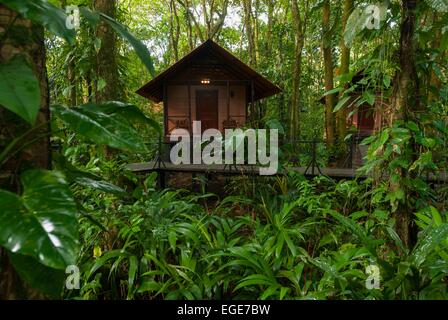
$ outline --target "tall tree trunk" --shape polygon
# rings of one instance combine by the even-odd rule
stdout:
[[[255,3],[253,11],[253,21],[254,27],[253,25],[254,35],[254,47],[255,61],[260,64],[260,57],[259,38],[259,32],[260,34],[259,27],[259,0],[255,0]]]
[[[293,83],[292,100],[290,114],[291,118],[290,125],[290,138],[293,140],[298,139],[300,132],[300,87],[302,72],[302,53],[304,45],[304,28],[297,0],[291,0],[292,17],[295,36],[294,63],[293,76]]]
[[[248,51],[249,65],[256,69],[257,61],[256,56],[255,35],[253,21],[252,4],[252,0],[243,0],[244,18],[244,27],[246,35],[248,42]],[[257,126],[260,118],[258,112],[256,103],[251,103],[250,108],[250,117],[252,126]]]
[[[195,28],[197,34],[202,42],[208,39],[212,39],[218,36],[224,24],[227,13],[229,0],[223,0],[218,3],[217,1],[209,1],[203,0],[200,2],[201,10],[201,15],[197,19],[192,11],[192,9],[196,11],[195,8],[196,4],[192,3],[188,0],[176,0],[185,9],[190,20]],[[205,32],[202,31],[202,27],[200,23],[202,17],[203,27],[205,27]],[[221,3],[221,8],[217,5]],[[217,15],[218,19],[215,19]]]
[[[174,0],[170,0],[170,34],[171,44],[174,56],[174,60],[177,61],[179,60],[179,53],[178,46],[180,34],[180,24],[178,15],[177,10],[176,3]]]
[[[193,36],[192,22],[191,19],[190,14],[188,9],[185,9],[185,18],[187,26],[187,30],[188,42],[190,51],[192,51],[193,50],[195,46],[195,42]]]
[[[273,39],[274,16],[274,7],[275,5],[274,0],[267,0],[267,12],[268,18],[266,31],[265,38],[265,46],[266,56],[269,57],[271,56],[273,43],[272,39]]]
[[[329,91],[334,89],[333,73],[334,69],[332,51],[331,40],[331,36],[330,19],[331,15],[330,0],[324,0],[323,4],[322,27],[323,37],[322,41],[325,75],[325,90]],[[336,100],[336,94],[330,94],[325,97],[325,119],[326,131],[327,147],[332,147],[335,139],[335,122],[333,110],[335,106]]]
[[[75,69],[74,62],[70,60],[68,67],[68,82],[70,86],[69,97],[69,105],[72,106],[76,106],[77,104],[77,87]]]
[[[248,41],[249,59],[249,63],[252,67],[256,67],[257,62],[256,57],[255,37],[253,24],[252,1],[253,0],[243,0],[244,16],[244,23],[246,36]]]
[[[177,0],[180,5],[185,9],[188,18],[187,21],[189,22],[191,34],[192,38],[193,34],[192,30],[193,26],[196,31],[196,34],[199,38],[201,42],[205,42],[206,38],[203,33],[200,25],[196,19],[192,11],[191,12],[192,8],[189,0]]]
[[[285,73],[285,69],[281,67],[285,58],[284,41],[283,41],[286,32],[282,30],[282,32],[277,38],[277,47],[275,51],[274,50],[271,52],[277,52],[273,56],[275,60],[275,69],[278,74],[280,79],[286,79]],[[285,94],[283,91],[280,95],[279,108],[279,118],[282,123],[289,125],[288,108],[290,104],[285,101]],[[279,17],[279,20],[286,19],[286,14],[285,12],[285,17]],[[283,10],[286,12],[287,9]],[[286,126],[287,130],[289,128]]]
[[[441,81],[433,69],[430,74],[429,84],[428,105],[435,101],[435,96],[434,91],[439,91],[442,85]],[[438,27],[432,43],[432,49],[438,51],[440,48],[442,36],[442,28]],[[434,11],[433,20],[433,24],[440,23],[440,14]],[[438,63],[442,61],[443,53],[439,52],[437,57],[435,63]]]
[[[118,53],[117,46],[117,39],[114,30],[104,22],[101,22],[96,31],[96,35],[101,41],[101,46],[97,56],[97,75],[98,79],[103,79],[106,83],[105,87],[101,90],[96,89],[95,96],[96,103],[112,100],[122,100],[124,94],[120,85],[117,58]],[[94,0],[94,9],[107,15],[112,18],[116,19],[116,8],[117,0]]]
[[[415,65],[415,56],[416,48],[414,38],[416,19],[416,12],[417,0],[402,0],[402,15],[399,56],[399,66],[394,79],[394,88],[392,100],[392,114],[389,125],[392,126],[393,122],[400,119],[405,120],[409,120],[412,116],[412,111],[418,110],[417,92],[418,88]],[[394,215],[396,222],[396,230],[404,245],[409,248],[412,244],[412,210],[407,205],[409,204],[400,202]],[[407,194],[406,185],[399,183],[391,183],[390,190],[394,191],[400,188]],[[404,179],[408,173],[400,167],[397,172]]]
[[[411,111],[416,109],[415,103],[417,83],[417,79],[415,77],[415,45],[414,36],[416,20],[416,14],[415,12],[417,0],[402,0],[402,16],[400,40],[399,59],[400,67],[395,76],[394,81],[394,88],[392,104],[393,110],[390,125],[397,119],[408,119]]]
[[[70,87],[69,94],[69,105],[72,106],[76,106],[77,104],[77,86],[76,81],[75,66],[74,57],[70,55],[67,70],[67,77],[68,83]],[[67,5],[67,1],[65,0],[61,0],[61,5],[62,9],[65,9]]]
[[[347,133],[347,124],[346,126],[347,118],[347,112],[346,108],[342,108],[336,113],[337,121],[337,134],[339,142],[341,147],[345,145],[343,143],[345,137]],[[349,73],[350,61],[350,48],[346,46],[344,39],[342,35],[340,43],[341,58],[340,73],[341,75]],[[354,4],[354,0],[344,0],[344,6],[342,20],[342,34],[343,34],[346,28],[347,22],[350,15],[353,9]]]
[[[11,178],[6,182],[0,181],[1,186],[16,192],[20,191],[19,175],[22,171],[29,168],[51,169],[50,131],[51,133],[49,122],[50,118],[48,81],[46,70],[46,60],[44,42],[44,31],[42,27],[22,18],[15,12],[0,4],[0,63],[5,63],[18,55],[24,56],[32,67],[40,85],[41,96],[40,109],[37,117],[36,126],[41,126],[41,128],[28,136],[26,142],[35,141],[35,143],[27,147],[23,145],[19,146],[25,149],[8,161],[0,170],[11,173]],[[5,251],[0,248],[0,299],[36,298],[40,296],[22,284],[9,262]],[[0,144],[2,148],[14,139],[30,129],[29,124],[8,110],[0,107]],[[20,33],[20,37],[14,36]]]

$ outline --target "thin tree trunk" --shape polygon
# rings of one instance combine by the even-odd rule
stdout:
[[[345,148],[343,142],[345,137],[347,133],[347,124],[346,126],[347,118],[347,112],[346,108],[342,108],[336,113],[337,121],[337,134],[340,146]],[[341,55],[340,75],[349,73],[350,61],[350,48],[346,46],[343,36],[341,36],[340,47]],[[342,21],[342,33],[344,33],[347,23],[347,21],[353,9],[354,4],[354,0],[345,0],[344,5]]]
[[[273,43],[272,39],[273,35],[274,19],[274,4],[275,6],[274,0],[267,0],[267,8],[268,14],[267,31],[265,37],[265,44],[266,56],[270,57],[272,52],[272,47]]]
[[[290,130],[290,138],[293,140],[298,138],[300,134],[300,87],[302,72],[302,53],[304,45],[304,28],[297,0],[292,0],[291,3],[292,14],[295,37],[294,62],[293,77],[293,84],[292,99],[290,117],[291,115]]]
[[[415,64],[415,54],[416,48],[414,38],[416,19],[416,12],[417,0],[402,0],[402,16],[400,42],[399,57],[399,68],[396,73],[394,80],[394,89],[392,102],[391,123],[388,125],[392,126],[393,122],[400,119],[404,120],[408,120],[413,116],[410,114],[418,108],[417,100],[418,80],[416,77]],[[404,245],[410,249],[413,241],[412,236],[412,210],[404,203],[400,202],[394,215],[396,222],[396,230]],[[394,191],[400,188],[407,194],[406,185],[399,183],[391,183],[390,190]],[[400,167],[397,172],[405,179],[407,172]]]
[[[98,79],[103,79],[106,83],[105,87],[101,90],[96,89],[95,96],[96,103],[113,100],[122,100],[123,94],[119,84],[120,83],[119,78],[117,58],[117,39],[114,30],[110,27],[105,22],[101,22],[96,31],[96,35],[101,41],[101,46],[97,56],[97,75]],[[117,0],[94,0],[94,9],[105,14],[112,18],[116,18],[116,8]]]
[[[256,67],[257,62],[256,57],[255,38],[253,25],[252,0],[243,0],[244,16],[244,23],[246,36],[248,41],[249,59],[249,63],[252,67]]]
[[[256,56],[255,39],[253,21],[252,4],[252,0],[243,0],[244,18],[244,23],[245,31],[248,42],[248,51],[249,65],[255,68],[257,64]],[[257,108],[255,103],[251,103],[250,110],[250,116],[251,122],[253,126],[257,126],[259,118],[260,119]]]
[[[199,38],[201,42],[204,42],[206,39],[201,29],[201,27],[194,15],[191,11],[191,5],[189,1],[190,0],[177,0],[179,4],[183,6],[186,11],[191,27],[195,26],[194,27],[196,31],[196,34]]]
[[[174,56],[174,60],[177,61],[179,60],[179,53],[178,46],[180,34],[180,26],[179,19],[177,11],[176,3],[174,0],[170,0],[170,31],[171,45],[173,50]]]
[[[429,85],[428,104],[431,104],[435,99],[435,95],[433,90],[438,91],[440,90],[442,83],[433,68],[430,74]],[[441,42],[442,34],[442,28],[437,28],[436,31],[432,45],[433,50],[439,50]],[[439,23],[439,14],[436,12],[434,12],[433,19],[433,24],[435,24]],[[440,52],[438,57],[435,62],[436,63],[443,61],[443,59],[441,59],[442,53]]]
[[[260,58],[259,41],[259,0],[255,0],[255,4],[253,12],[254,34],[254,48],[255,60],[258,64],[260,62]]]
[[[195,41],[194,37],[193,26],[194,22],[191,20],[195,19],[190,11],[189,4],[188,0],[184,0],[186,1],[184,2],[181,0],[177,0],[178,3],[183,7],[184,11],[184,15],[185,21],[187,28],[187,34],[189,47],[190,51],[194,49],[195,45]]]
[[[69,87],[70,85],[69,96],[69,105],[72,106],[76,106],[77,104],[77,86],[76,82],[75,65],[73,57],[70,57],[67,68],[68,72],[67,76]],[[64,10],[67,5],[67,1],[65,0],[61,0],[61,6]]]
[[[46,60],[44,42],[44,29],[39,25],[35,25],[30,21],[22,18],[15,12],[0,4],[0,63],[5,63],[19,55],[24,56],[32,68],[39,82],[41,94],[40,109],[37,117],[36,126],[42,125],[41,130],[36,130],[32,135],[28,136],[27,142],[36,140],[31,146],[25,148],[18,154],[11,159],[2,167],[2,171],[11,173],[11,179],[6,182],[0,181],[1,186],[15,192],[20,192],[19,176],[22,171],[29,168],[51,169],[50,126],[49,93],[46,69]],[[43,298],[38,294],[22,283],[10,264],[7,257],[6,251],[0,248],[0,299]],[[8,110],[0,107],[0,145],[3,146],[30,129],[30,125]],[[20,37],[14,36],[20,33]]]
[[[68,82],[70,86],[69,97],[69,105],[72,106],[76,106],[77,104],[77,87],[75,69],[74,62],[70,60],[68,67]]]
[[[322,23],[323,39],[323,51],[325,75],[325,90],[329,91],[334,89],[333,72],[334,69],[331,42],[331,37],[330,18],[331,14],[330,1],[328,0],[324,0],[323,9]],[[327,147],[332,147],[335,139],[335,122],[333,110],[336,102],[336,94],[330,94],[325,97],[325,119],[326,131]]]

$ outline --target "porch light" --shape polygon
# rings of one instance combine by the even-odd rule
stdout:
[[[210,84],[210,79],[202,79],[201,82],[201,84]]]

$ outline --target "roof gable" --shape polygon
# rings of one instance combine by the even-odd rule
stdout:
[[[253,80],[254,84],[254,99],[257,100],[274,95],[282,91],[281,89],[272,83],[212,40],[208,40],[185,56],[138,90],[137,93],[142,96],[160,103],[163,99],[163,85],[166,81],[183,80],[198,80],[202,78],[208,78],[212,80]]]

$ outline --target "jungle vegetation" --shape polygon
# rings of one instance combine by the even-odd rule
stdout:
[[[0,299],[448,299],[448,182],[432,182],[424,177],[446,173],[448,158],[448,2],[444,0],[209,0],[0,0]],[[197,190],[158,187],[156,173],[141,177],[126,169],[126,164],[146,161],[157,151],[153,139],[162,133],[162,107],[135,94],[135,90],[206,40],[211,38],[282,88],[283,92],[258,104],[250,119],[260,128],[276,127],[284,140],[325,138],[328,144],[318,147],[323,167],[337,160],[354,131],[345,122],[361,104],[374,105],[378,95],[385,99],[382,128],[362,142],[369,148],[360,173],[369,177],[339,180],[321,176],[310,179],[292,171],[278,177],[235,178],[226,185],[224,195]],[[66,288],[67,266],[79,268],[79,288]],[[66,6],[78,6],[81,24],[75,29],[66,28],[67,19],[72,17]],[[369,5],[380,8],[380,19],[376,28],[366,28]],[[361,72],[363,92],[355,102],[348,105],[349,97],[359,84],[351,80]],[[283,146],[281,166],[287,171],[295,149]],[[378,274],[376,289],[365,285]]]

